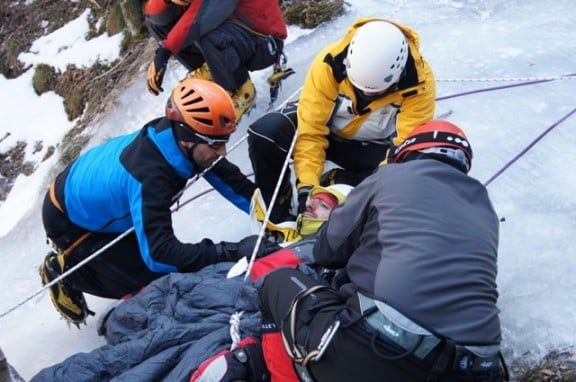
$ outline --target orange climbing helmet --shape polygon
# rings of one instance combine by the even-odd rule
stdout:
[[[205,137],[215,137],[227,140],[236,129],[236,120],[233,102],[228,92],[214,82],[191,78],[186,78],[177,84],[167,102],[165,112],[166,118],[177,123],[176,134],[179,140],[197,142],[206,141]]]

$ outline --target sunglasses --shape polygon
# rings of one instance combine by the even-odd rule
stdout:
[[[201,134],[195,131],[190,127],[183,123],[177,122],[176,136],[183,141],[199,143],[206,144],[212,147],[220,146],[220,145],[228,143],[230,135],[214,136],[209,136]]]
[[[227,144],[229,140],[229,136],[221,136],[216,138],[203,135],[196,132],[192,132],[201,142],[198,143],[203,143],[208,145],[212,147],[219,146],[223,144]]]

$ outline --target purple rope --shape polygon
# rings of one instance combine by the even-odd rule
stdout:
[[[545,79],[541,80],[535,80],[512,84],[473,90],[465,92],[439,97],[435,100],[438,101],[474,94],[516,87],[524,86],[546,82],[554,81],[557,79]],[[514,162],[522,156],[538,141],[551,130],[566,119],[576,111],[575,109],[549,128],[543,133],[516,157],[485,183],[485,187],[496,178],[510,166]],[[172,209],[172,213],[176,211],[180,208],[193,201],[215,190],[214,188],[211,188],[193,196]],[[568,76],[576,76],[576,73],[565,75]],[[250,174],[247,176],[251,176],[254,174]]]
[[[178,203],[176,207],[172,209],[172,212],[174,212],[178,210],[178,209],[195,200],[213,191],[215,191],[216,190],[212,187],[213,188],[208,189],[193,196],[181,203]],[[248,177],[252,176],[255,174],[251,173],[246,176]]]
[[[547,134],[557,126],[563,122],[576,112],[576,107],[568,113],[549,127],[536,138],[519,153],[507,163],[489,179],[484,183],[484,186],[488,186],[491,182],[501,175],[504,171],[525,154],[539,141]]]
[[[435,100],[439,101],[457,97],[485,92],[493,91],[510,88],[524,86],[541,83],[553,81],[558,80],[555,78],[550,79],[546,79],[529,81],[518,83],[511,84],[492,87],[480,89],[473,90],[465,92],[453,94],[451,95],[439,97]],[[569,77],[576,76],[576,72],[571,74],[568,74],[563,77]]]

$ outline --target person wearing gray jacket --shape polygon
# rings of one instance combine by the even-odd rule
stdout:
[[[433,120],[416,128],[395,151],[395,163],[382,166],[351,192],[345,205],[336,209],[321,230],[314,248],[314,260],[324,267],[344,270],[346,277],[340,277],[338,284],[327,287],[295,269],[280,269],[267,276],[260,291],[263,309],[281,329],[288,353],[301,380],[332,381],[500,381],[509,379],[505,363],[500,351],[501,331],[497,305],[497,254],[499,223],[485,187],[477,180],[467,175],[472,162],[472,149],[463,131],[447,121]]]

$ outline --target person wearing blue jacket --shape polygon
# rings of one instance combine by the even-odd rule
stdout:
[[[170,207],[180,196],[188,180],[212,165],[217,158],[226,154],[226,143],[236,128],[234,108],[231,98],[225,90],[213,82],[196,79],[185,79],[176,86],[168,100],[164,117],[148,122],[140,131],[117,137],[82,154],[57,176],[46,195],[43,206],[43,221],[46,233],[55,250],[47,255],[39,270],[44,285],[133,227],[134,231],[49,289],[53,304],[64,317],[76,325],[82,324],[90,313],[82,292],[108,298],[119,298],[137,291],[151,281],[171,272],[192,272],[214,263],[236,260],[252,253],[256,237],[249,237],[237,243],[215,243],[206,238],[195,244],[179,242],[173,231]],[[227,199],[247,213],[256,186],[233,164],[224,158],[205,174],[205,179]]]

